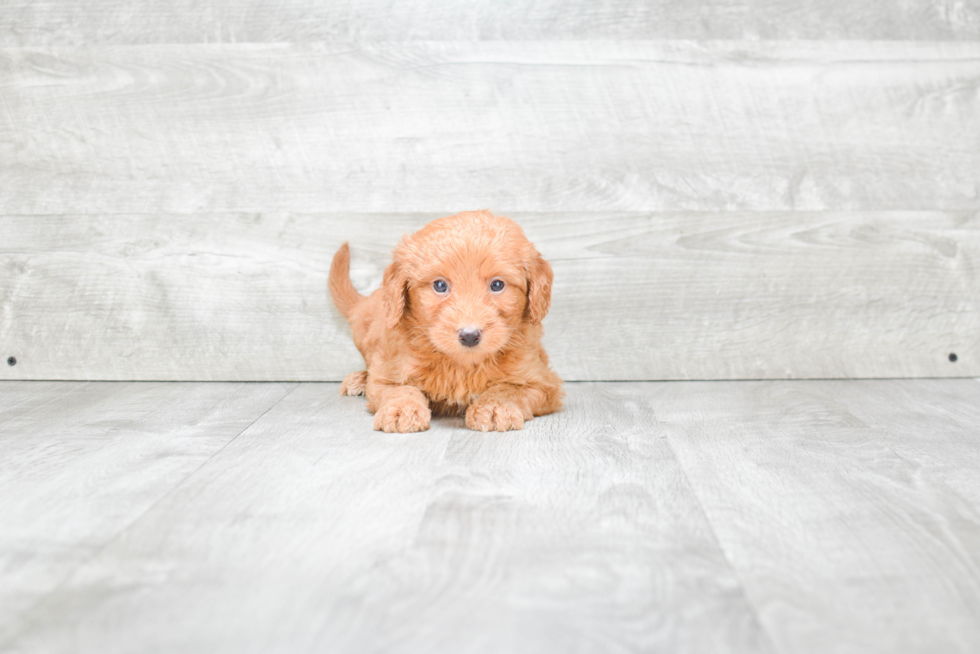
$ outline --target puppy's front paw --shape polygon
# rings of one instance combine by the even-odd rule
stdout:
[[[465,417],[466,426],[471,429],[484,432],[495,431],[522,430],[525,419],[519,407],[511,402],[497,403],[493,402],[483,403],[479,402],[468,407]]]
[[[374,429],[390,433],[405,433],[423,431],[429,429],[431,413],[429,407],[421,402],[414,400],[402,400],[389,402],[377,411],[374,418]]]
[[[340,394],[343,396],[355,396],[364,395],[367,379],[367,371],[361,371],[348,374],[340,385]]]

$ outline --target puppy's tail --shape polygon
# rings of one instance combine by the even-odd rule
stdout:
[[[330,268],[328,285],[330,293],[335,305],[345,317],[349,319],[351,311],[364,297],[355,288],[351,282],[349,274],[350,255],[349,246],[346,241],[335,254]]]

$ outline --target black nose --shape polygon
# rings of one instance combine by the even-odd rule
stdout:
[[[467,347],[472,347],[478,344],[482,335],[482,330],[474,328],[463,328],[457,331],[459,343]]]

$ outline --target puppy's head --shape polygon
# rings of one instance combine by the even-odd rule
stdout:
[[[463,213],[434,221],[421,230],[403,239],[394,252],[393,263],[385,270],[382,295],[387,326],[391,329],[403,327],[424,338],[440,353],[460,361],[477,362],[502,350],[519,345],[521,327],[526,323],[539,324],[550,308],[552,270],[516,224],[508,219],[482,211]]]

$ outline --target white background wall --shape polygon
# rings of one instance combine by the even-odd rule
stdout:
[[[554,367],[566,379],[704,379],[980,375],[980,2],[914,0],[907,2],[744,1],[696,3],[617,1],[603,3],[222,1],[124,3],[59,0],[0,6],[0,379],[337,380],[362,364],[324,289],[330,256],[345,239],[353,245],[355,284],[374,289],[398,237],[441,215],[485,207],[517,219],[556,269],[554,305],[545,327]]]

